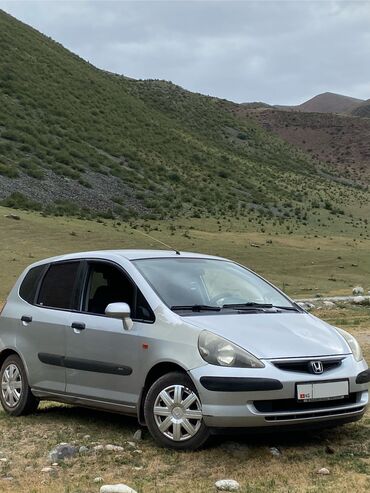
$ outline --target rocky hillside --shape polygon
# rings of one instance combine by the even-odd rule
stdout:
[[[369,118],[370,118],[370,99],[358,106],[354,109],[352,110],[351,114],[354,116]]]
[[[170,83],[161,81],[137,81],[99,70],[40,33],[0,11],[0,199],[6,205],[45,210],[52,213],[87,214],[91,211],[125,217],[136,215],[149,217],[246,215],[256,213],[272,217],[306,220],[311,211],[321,206],[336,215],[346,213],[343,197],[348,197],[348,201],[357,200],[358,190],[343,179],[343,170],[327,165],[326,160],[313,158],[303,147],[280,136],[248,113],[238,111],[239,106],[229,102],[192,93]]]

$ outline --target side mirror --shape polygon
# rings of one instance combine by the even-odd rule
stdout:
[[[112,303],[107,306],[105,310],[105,315],[108,317],[122,320],[124,325],[124,330],[131,330],[133,323],[131,317],[131,312],[130,307],[127,303],[121,302],[115,302],[117,303]]]

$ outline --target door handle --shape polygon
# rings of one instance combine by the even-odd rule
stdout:
[[[25,323],[30,323],[32,322],[32,318],[33,317],[24,315],[21,317],[21,321]]]
[[[86,328],[86,327],[85,323],[80,323],[74,322],[71,324],[71,328],[81,331],[81,330],[85,330]]]

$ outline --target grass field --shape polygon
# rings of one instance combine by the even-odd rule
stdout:
[[[331,233],[309,233],[303,228],[295,235],[288,234],[283,228],[270,228],[269,233],[261,231],[261,227],[241,221],[204,219],[181,220],[154,222],[121,223],[108,220],[101,222],[62,217],[44,217],[37,213],[18,211],[0,207],[0,262],[1,266],[0,300],[4,301],[13,283],[24,268],[31,263],[49,256],[78,251],[117,248],[166,248],[144,235],[150,235],[181,250],[194,251],[225,256],[247,265],[285,290],[288,294],[298,297],[313,297],[317,295],[351,294],[352,287],[359,284],[370,290],[370,238],[345,234],[335,230]],[[12,212],[20,216],[21,220],[14,220],[4,217]]]
[[[128,444],[137,428],[136,420],[130,418],[50,403],[42,405],[37,414],[22,418],[9,418],[0,410],[0,458],[7,458],[8,462],[0,461],[0,492],[5,493],[94,493],[99,491],[99,485],[93,482],[95,477],[102,477],[105,483],[126,483],[141,493],[153,492],[180,493],[214,492],[214,482],[219,479],[232,478],[240,482],[242,493],[269,492],[311,493],[368,492],[370,488],[370,417],[369,413],[359,422],[336,429],[307,433],[286,433],[282,435],[271,434],[252,436],[217,437],[203,450],[191,453],[181,453],[157,448],[145,430],[141,441],[134,446]],[[370,358],[369,308],[357,307],[318,312],[321,317],[352,332],[361,341],[366,357]],[[74,442],[91,448],[96,445],[114,444],[124,446],[123,452],[92,452],[66,461],[55,469],[53,474],[40,472],[42,468],[48,465],[47,453],[59,442]],[[279,457],[272,457],[268,448],[273,446],[279,448],[283,454]],[[323,467],[329,468],[330,472],[328,476],[317,475],[317,470]]]

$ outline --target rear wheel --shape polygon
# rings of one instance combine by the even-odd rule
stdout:
[[[146,423],[151,434],[156,441],[163,446],[183,450],[193,450],[202,446],[206,441],[210,434],[208,429],[204,423],[201,404],[198,394],[190,378],[185,374],[178,372],[174,372],[165,375],[160,378],[152,385],[147,394],[144,407],[144,412]]]
[[[2,406],[7,413],[14,416],[26,415],[35,411],[38,407],[39,401],[32,393],[28,383],[27,375],[23,364],[18,355],[10,355],[4,362],[1,368],[0,373],[1,388],[0,399]]]

